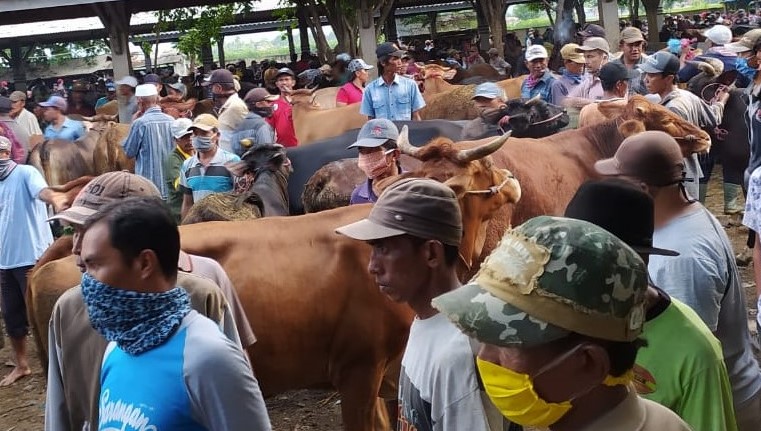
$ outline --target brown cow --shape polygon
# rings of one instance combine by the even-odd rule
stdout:
[[[324,109],[314,104],[313,100],[314,96],[312,91],[302,89],[295,91],[292,95],[293,106],[292,111],[294,127],[300,145],[308,144],[317,140],[337,136],[349,130],[362,127],[367,121],[367,117],[359,113],[360,103],[329,109]]]
[[[134,173],[135,160],[128,158],[122,147],[122,143],[126,138],[129,132],[130,125],[110,121],[96,123],[95,127],[103,128],[104,132],[100,137],[97,142],[92,155],[95,175],[99,175],[108,172],[119,170],[128,170]]]
[[[367,245],[333,233],[336,227],[367,217],[371,205],[358,205],[304,216],[266,218],[243,222],[211,222],[180,227],[183,251],[216,259],[222,264],[236,287],[259,340],[249,352],[263,391],[272,394],[295,388],[330,386],[341,392],[344,428],[349,431],[376,430],[377,398],[384,372],[398,366],[413,313],[406,306],[392,302],[382,295],[367,270],[370,249]],[[463,211],[464,237],[461,253],[465,262],[480,254],[476,242],[491,214],[504,204],[517,202],[521,189],[508,171],[494,168],[487,156],[506,142],[504,136],[479,147],[464,149],[441,137],[430,144],[417,175],[435,178],[451,186],[458,196]],[[36,269],[30,277],[29,295],[34,322],[46,326],[55,299],[78,279],[80,273],[69,256]],[[45,280],[47,284],[39,285],[36,280]]]
[[[340,87],[328,87],[317,89],[314,93],[314,102],[319,106],[324,109],[336,108],[336,97]]]

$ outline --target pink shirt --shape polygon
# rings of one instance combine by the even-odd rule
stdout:
[[[336,102],[342,102],[348,104],[360,103],[363,97],[363,93],[362,89],[358,88],[353,82],[348,82],[341,87],[338,92],[336,98]]]

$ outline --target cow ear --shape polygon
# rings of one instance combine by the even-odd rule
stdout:
[[[646,130],[644,123],[640,121],[636,120],[627,120],[621,124],[618,128],[619,132],[624,136],[624,138],[643,132]]]

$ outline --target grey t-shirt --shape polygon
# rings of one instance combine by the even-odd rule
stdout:
[[[677,251],[681,254],[675,257],[651,256],[648,268],[654,284],[692,308],[701,318],[721,342],[725,361],[732,386],[735,406],[741,405],[761,390],[761,374],[757,362],[752,354],[751,340],[747,324],[747,313],[744,295],[732,248],[722,227],[713,215],[701,205],[696,203],[690,211],[674,219],[654,232],[653,246]]]

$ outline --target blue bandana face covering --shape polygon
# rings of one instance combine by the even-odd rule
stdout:
[[[563,76],[570,79],[574,84],[578,84],[582,81],[582,77],[581,75],[572,73],[567,71],[568,70],[563,70],[562,75]]]
[[[178,287],[162,293],[145,293],[130,291],[112,287],[97,280],[88,273],[84,273],[81,282],[82,291],[92,327],[103,336],[106,340],[116,342],[119,347],[130,355],[139,355],[166,342],[180,325],[181,321],[191,311],[189,296],[185,290]]]
[[[748,64],[747,58],[737,57],[735,63],[735,67],[738,72],[751,80],[753,80],[756,74],[757,70],[752,68]]]

